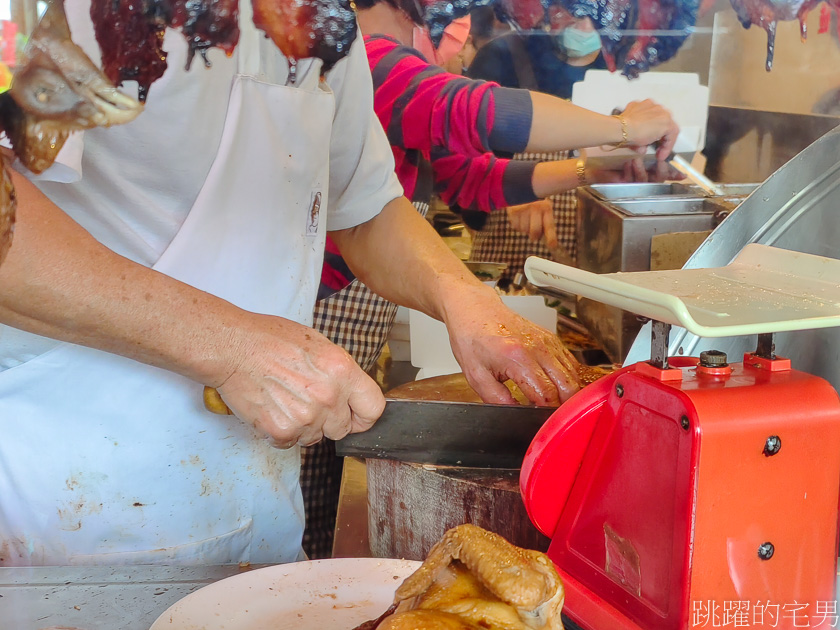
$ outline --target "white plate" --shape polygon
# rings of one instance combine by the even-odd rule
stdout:
[[[417,561],[355,558],[313,561],[273,566],[240,574],[206,586],[175,603],[155,621],[149,630],[325,630],[351,630],[363,622],[378,617],[392,604],[396,587],[421,564]]]

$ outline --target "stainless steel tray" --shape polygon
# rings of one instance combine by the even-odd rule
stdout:
[[[689,185],[678,183],[622,183],[620,184],[595,184],[588,187],[596,197],[605,200],[646,198],[677,195],[688,196],[700,196],[697,192],[692,190]]]
[[[697,214],[703,213],[714,214],[723,208],[713,200],[706,198],[677,198],[667,198],[623,200],[614,200],[610,204],[626,215],[635,216],[651,216]]]
[[[723,191],[723,197],[746,197],[753,193],[760,185],[759,183],[720,183],[716,185]],[[689,185],[687,187],[691,194],[704,195],[704,191],[699,186]]]

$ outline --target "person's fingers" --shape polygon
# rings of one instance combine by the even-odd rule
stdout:
[[[352,426],[352,411],[348,403],[339,405],[328,415],[321,428],[302,434],[300,441],[303,444],[311,443],[312,440],[316,441],[320,439],[319,434],[334,440],[340,439],[350,433]]]
[[[552,346],[553,356],[551,361],[547,361],[543,364],[543,368],[558,390],[562,401],[566,400],[581,388],[581,384],[579,376],[579,363],[563,344],[558,340]]]
[[[353,389],[348,400],[350,413],[349,424],[349,433],[362,432],[372,427],[382,414],[385,407],[385,398],[380,388],[374,380],[366,375]]]
[[[644,166],[644,161],[640,158],[636,158],[631,161],[631,166],[633,181],[642,182],[646,182],[648,178],[647,177],[647,172]]]
[[[480,371],[468,371],[463,372],[468,382],[473,389],[485,403],[496,404],[517,404],[517,402],[506,385],[493,376],[490,372],[484,370]]]
[[[679,132],[679,128],[673,120],[672,120],[667,131],[661,140],[660,145],[657,150],[656,155],[659,160],[666,160],[670,155],[676,143]]]
[[[509,224],[513,230],[519,233],[523,233],[522,225],[522,213],[519,208],[515,208],[511,207],[513,208],[508,208],[507,212]]]
[[[532,404],[543,406],[558,406],[561,402],[561,394],[554,382],[539,363],[535,361],[527,361],[515,366],[506,374],[519,388]]]
[[[274,448],[281,450],[286,450],[295,446],[298,444],[298,440],[282,440],[275,438],[271,436],[266,436],[264,439]]]
[[[545,242],[548,248],[553,249],[558,246],[558,239],[556,225],[554,218],[553,207],[550,212],[545,213],[543,216],[543,233]]]
[[[528,233],[530,241],[537,243],[541,240],[543,233],[543,214],[539,206],[535,206],[533,210],[529,214],[529,226]]]

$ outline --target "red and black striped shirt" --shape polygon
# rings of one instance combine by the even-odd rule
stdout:
[[[502,87],[495,83],[470,79],[449,73],[427,62],[419,52],[385,36],[366,36],[365,43],[374,86],[374,109],[386,133],[395,157],[397,175],[407,197],[413,201],[429,202],[433,189],[449,205],[474,210],[488,211],[537,200],[531,184],[535,162],[514,161],[497,155],[521,152],[526,148],[532,123],[532,106],[529,91]],[[332,241],[328,239],[319,300],[349,284],[354,278]]]

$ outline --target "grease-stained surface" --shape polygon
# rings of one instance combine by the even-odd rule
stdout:
[[[118,567],[0,567],[0,627],[18,630],[38,630],[55,626],[77,628],[81,630],[147,630],[159,615],[175,602],[206,585],[244,571],[238,565],[194,567],[151,566],[151,565]]]
[[[18,630],[40,630],[57,626],[91,630],[161,630],[171,628],[181,630],[262,630],[352,628],[369,618],[378,616],[390,605],[397,587],[420,563],[410,561],[371,559],[347,559],[297,563],[264,567],[214,566],[190,567],[156,566],[98,567],[0,567],[0,627]]]

